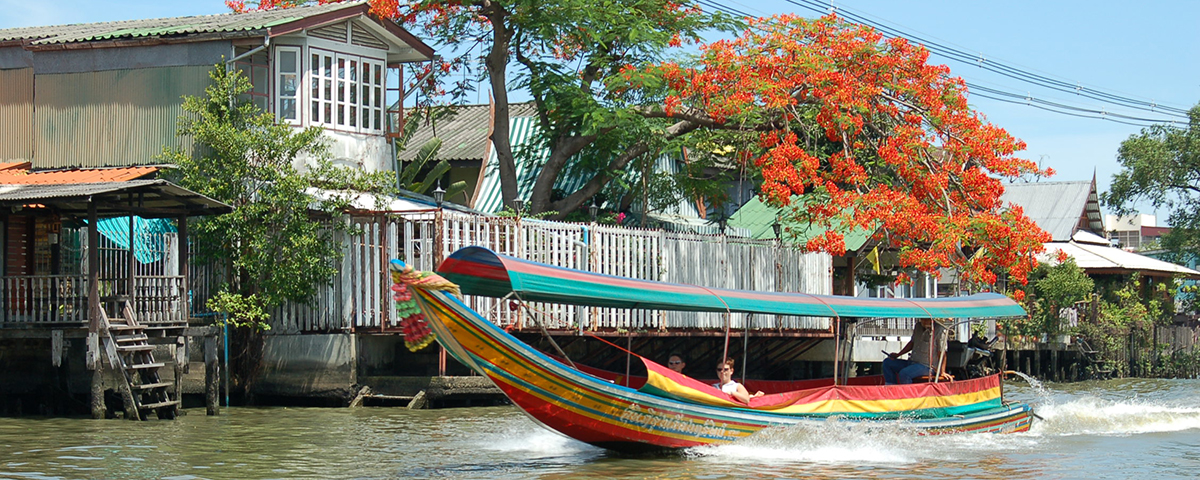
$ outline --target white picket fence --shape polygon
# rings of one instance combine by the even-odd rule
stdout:
[[[396,329],[386,269],[390,259],[398,258],[420,270],[434,270],[438,261],[460,248],[473,245],[484,246],[500,253],[549,264],[613,275],[710,287],[829,294],[832,287],[830,256],[780,247],[778,242],[617,227],[471,215],[452,211],[428,211],[353,217],[358,233],[337,238],[344,246],[340,275],[311,302],[285,305],[272,313],[272,332],[285,333],[336,331],[384,331]],[[535,315],[497,299],[467,296],[464,302],[499,325],[519,328],[538,328],[537,321],[545,321],[547,329],[586,329],[643,331],[686,329],[724,329],[727,314],[598,308],[531,303]],[[732,329],[829,330],[829,320],[824,318],[735,314],[728,317]]]

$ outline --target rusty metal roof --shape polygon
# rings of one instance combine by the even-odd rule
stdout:
[[[159,169],[155,167],[133,167],[59,170],[50,171],[32,172],[27,171],[29,163],[24,161],[24,168],[14,167],[5,167],[9,164],[0,164],[0,184],[23,184],[28,185],[43,184],[50,185],[73,184],[107,182],[120,182],[142,178],[156,173]]]
[[[305,27],[314,20],[326,23],[367,13],[369,8],[365,0],[258,11],[199,16],[177,17],[78,24],[0,29],[0,43],[19,43],[35,47],[48,47],[91,42],[152,39],[167,40],[183,40],[198,36],[225,38],[239,38],[269,36],[291,33]],[[384,25],[404,41],[428,56],[433,54],[432,49],[391,21],[391,25]],[[297,22],[302,23],[293,29],[286,26]]]
[[[432,123],[422,123],[418,128],[404,150],[396,154],[401,161],[410,161],[415,159],[420,147],[435,136],[444,140],[434,160],[467,161],[481,162],[487,157],[490,146],[489,134],[491,130],[491,107],[487,104],[456,106],[452,114]],[[510,118],[532,117],[536,115],[536,107],[532,102],[510,104]],[[519,144],[518,140],[512,139],[510,143]]]
[[[96,202],[98,217],[136,215],[145,218],[170,218],[184,215],[191,216],[211,215],[232,212],[230,206],[164,180],[157,179],[57,185],[33,184],[0,184],[0,208],[7,208],[38,204],[55,209],[62,214],[87,218],[89,202]]]

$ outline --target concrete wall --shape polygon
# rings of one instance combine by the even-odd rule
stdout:
[[[346,397],[357,382],[356,367],[356,337],[351,334],[316,334],[312,335],[269,335],[265,337],[260,371],[254,382],[253,391],[255,395],[269,395],[303,397]]]

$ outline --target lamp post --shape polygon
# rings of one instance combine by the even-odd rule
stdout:
[[[520,198],[514,198],[512,201],[512,205],[519,219],[521,215],[524,207],[524,200]]]
[[[592,223],[595,223],[597,219],[599,208],[594,199],[592,203],[588,208],[589,215]]]
[[[782,229],[782,225],[779,218],[776,217],[775,221],[772,225],[772,230],[773,228],[774,235],[777,240],[781,240]]]

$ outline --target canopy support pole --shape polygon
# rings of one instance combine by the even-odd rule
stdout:
[[[519,304],[539,326],[543,334],[550,342],[559,355],[573,368],[578,369],[578,368],[557,343],[548,332],[545,324],[537,313],[528,307],[525,301],[515,291],[510,294],[518,299]]]

